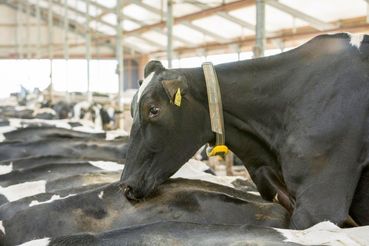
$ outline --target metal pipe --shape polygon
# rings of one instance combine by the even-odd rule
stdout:
[[[118,73],[119,84],[118,95],[118,104],[121,109],[123,108],[123,103],[122,98],[124,90],[124,61],[123,52],[124,52],[122,43],[123,41],[122,33],[123,33],[122,27],[122,23],[123,15],[122,17],[123,0],[117,0],[116,11],[117,22],[116,25],[116,54]]]
[[[52,6],[53,8],[52,0],[48,0],[48,51],[50,70],[50,76],[49,95],[49,99],[51,103],[53,98],[52,92],[53,94],[53,17]]]
[[[264,52],[266,40],[265,29],[265,0],[256,0],[256,31],[255,29],[256,35],[256,43],[254,49],[254,57],[260,57],[264,56]]]
[[[166,23],[167,29],[167,52],[168,68],[172,68],[173,49],[173,1],[171,0],[167,0],[167,19]]]
[[[90,8],[90,0],[86,0],[86,11],[85,15],[86,21],[86,53],[87,73],[87,98],[89,102],[92,102],[92,94],[90,82],[90,70],[91,50],[91,36],[89,24],[90,24],[90,16],[89,12]]]
[[[37,29],[37,40],[36,49],[37,59],[40,59],[41,57],[41,20],[40,9],[40,5],[39,7],[40,0],[37,0],[36,7],[36,11]]]
[[[67,102],[70,102],[69,85],[69,79],[68,77],[69,73],[68,69],[69,51],[69,40],[68,31],[69,27],[68,4],[68,0],[64,0],[64,35],[63,50],[65,63],[66,69],[65,74],[66,92],[66,96]]]
[[[22,40],[21,33],[22,23],[21,17],[22,9],[22,5],[19,1],[17,4],[16,20],[17,24],[16,30],[16,37],[17,51],[17,55],[18,59],[23,59],[23,53]]]
[[[31,58],[31,54],[30,33],[30,18],[31,12],[30,5],[27,3],[25,7],[26,15],[26,55],[27,59],[29,59]]]

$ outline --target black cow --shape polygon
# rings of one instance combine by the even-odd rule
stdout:
[[[174,220],[185,222],[191,222],[204,224],[225,224],[230,225],[249,224],[261,226],[286,227],[289,222],[289,213],[279,204],[265,202],[261,197],[224,186],[197,180],[174,179],[163,185],[143,203],[133,203],[126,199],[120,184],[116,183],[62,199],[46,202],[26,208],[23,206],[17,213],[10,217],[7,211],[0,209],[0,213],[8,215],[4,220],[0,221],[5,231],[5,238],[3,242],[7,245],[14,245],[34,239],[46,237],[54,237],[84,232],[101,232],[135,225]]]
[[[369,36],[342,33],[333,35],[321,35],[295,49],[276,56],[224,64],[215,66],[220,85],[220,89],[223,103],[226,143],[230,148],[245,164],[253,180],[264,198],[271,202],[275,197],[286,207],[293,210],[290,227],[303,229],[323,220],[329,220],[340,225],[344,222],[348,215],[363,168],[368,166],[369,117],[368,119],[369,97]],[[205,81],[202,68],[178,69],[165,69],[159,61],[152,61],[147,64],[144,72],[145,78],[133,102],[134,120],[126,163],[121,180],[126,186],[126,195],[131,199],[141,199],[151,193],[157,185],[164,182],[175,172],[203,145],[208,142],[214,145],[215,135],[211,130]],[[361,221],[362,225],[369,224],[368,215],[369,204],[359,204],[367,210],[350,210],[352,217],[367,218]],[[180,106],[173,104],[179,88],[183,100]],[[357,195],[368,197],[369,193],[361,192]],[[355,202],[364,202],[369,200],[357,198]]]
[[[25,197],[32,196],[39,194],[46,193],[59,194],[58,191],[60,190],[73,189],[88,185],[99,184],[111,183],[116,182],[119,178],[121,171],[102,171],[98,172],[92,172],[80,174],[72,175],[74,176],[63,177],[56,179],[48,180],[50,181],[39,179],[41,180],[19,183],[15,184],[4,187],[0,186],[0,194],[2,203],[16,201]]]
[[[126,142],[119,140],[114,140],[110,141],[98,139],[73,139],[51,138],[32,142],[6,142],[0,143],[0,161],[11,161],[29,158],[46,157],[65,157],[88,160],[100,160],[113,161],[123,163],[127,149]]]
[[[73,138],[94,139],[106,139],[106,132],[100,133],[90,133],[72,130],[70,129],[61,128],[50,126],[38,127],[32,126],[34,127],[27,127],[4,133],[6,140],[13,141],[22,141],[27,142],[36,141],[47,138],[57,138],[55,137],[64,138]]]
[[[82,186],[63,189],[59,189],[54,191],[34,195],[25,197],[11,202],[7,201],[7,202],[3,204],[0,201],[0,221],[9,219],[20,211],[27,209],[31,206],[33,206],[44,203],[48,203],[54,200],[61,199],[66,197],[73,196],[79,193],[95,189],[102,186],[107,185],[107,183],[99,183],[95,184],[86,184]]]
[[[288,246],[307,245],[286,241],[289,238],[284,235],[279,230],[267,227],[263,228],[250,225],[206,225],[202,224],[185,222],[167,221],[128,227],[121,229],[106,232],[95,235],[86,233],[82,234],[59,237],[60,238],[46,238],[30,241],[28,245],[56,246],[75,245],[98,246],[133,245],[149,246],[153,245],[164,246],[170,245],[193,246],[236,245],[255,245]]]

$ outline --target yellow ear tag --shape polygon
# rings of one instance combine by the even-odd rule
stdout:
[[[180,89],[179,87],[175,95],[175,97],[174,104],[179,107],[181,106],[181,100],[182,98]]]

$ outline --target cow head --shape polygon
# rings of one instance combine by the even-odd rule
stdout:
[[[137,200],[145,197],[158,185],[162,183],[175,173],[184,163],[188,161],[201,146],[213,137],[210,128],[210,123],[207,106],[202,104],[191,95],[193,89],[186,79],[185,75],[178,70],[169,70],[164,68],[160,62],[156,61],[151,61],[146,65],[144,73],[145,79],[140,82],[140,87],[133,99],[131,111],[133,119],[133,123],[130,135],[129,148],[125,165],[121,180],[126,196],[131,199]]]

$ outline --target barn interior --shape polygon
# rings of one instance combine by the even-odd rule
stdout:
[[[218,156],[208,156],[208,146],[204,145],[166,182],[158,186],[154,193],[141,202],[126,198],[126,188],[119,182],[130,150],[130,134],[133,122],[132,106],[141,84],[145,84],[145,68],[150,61],[157,60],[166,68],[176,70],[199,67],[206,62],[214,65],[277,56],[295,49],[318,35],[340,33],[349,33],[350,37],[369,33],[369,0],[150,0],[0,0],[0,245],[117,245],[229,245],[233,244],[282,245],[369,245],[369,227],[349,217],[343,226],[327,221],[315,224],[304,230],[289,230],[290,217],[293,212],[276,198],[269,202],[261,196],[242,160],[231,152]]]

